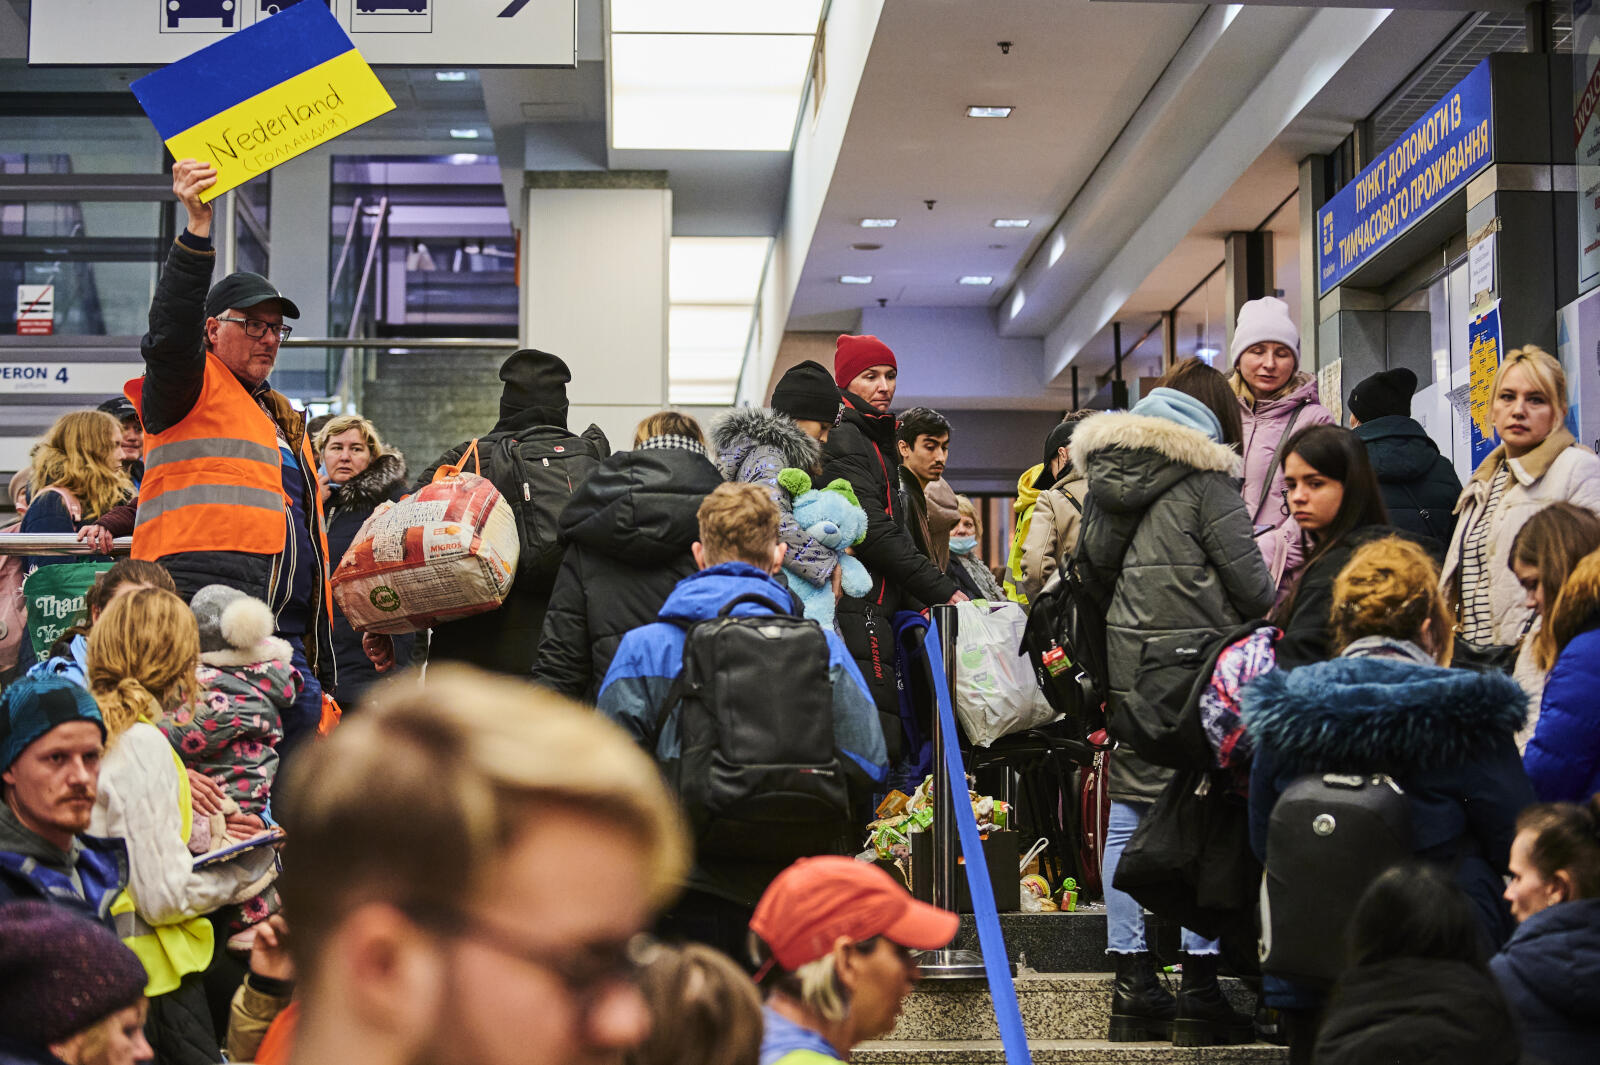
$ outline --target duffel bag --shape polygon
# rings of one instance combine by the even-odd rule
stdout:
[[[477,440],[473,441],[457,465],[439,467],[432,483],[398,501],[380,505],[361,528],[330,579],[335,600],[354,630],[395,635],[419,631],[442,623],[499,608],[508,593],[519,562],[520,541],[514,513],[493,483],[478,474],[463,472],[469,457],[477,470]]]

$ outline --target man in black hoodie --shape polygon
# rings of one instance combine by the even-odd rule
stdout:
[[[569,368],[560,357],[542,351],[524,349],[511,354],[498,373],[504,383],[498,421],[489,433],[477,438],[478,471],[468,459],[467,472],[479,472],[494,483],[516,514],[522,551],[517,574],[504,603],[495,610],[439,625],[432,632],[429,661],[461,661],[526,678],[534,665],[544,618],[561,560],[557,522],[564,507],[584,479],[611,453],[605,434],[592,423],[579,437],[567,430]],[[457,464],[472,442],[467,441],[448,451],[421,473],[413,490],[431,482],[438,467]]]
[[[1454,509],[1463,487],[1450,461],[1441,455],[1437,446],[1418,422],[1410,416],[1411,401],[1418,383],[1415,373],[1402,367],[1368,376],[1351,390],[1347,404],[1353,429],[1365,444],[1392,526],[1436,542],[1435,553],[1451,542],[1456,519]]]

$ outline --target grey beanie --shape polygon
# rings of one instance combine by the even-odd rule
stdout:
[[[192,598],[190,606],[197,619],[201,653],[249,649],[273,634],[273,616],[267,604],[230,586],[215,584],[202,587]]]

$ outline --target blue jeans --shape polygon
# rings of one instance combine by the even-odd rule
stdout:
[[[1113,883],[1117,865],[1127,843],[1152,804],[1112,800],[1102,863],[1102,876],[1107,912],[1107,952],[1116,954],[1139,953],[1147,950],[1143,907],[1131,896],[1114,888]],[[1181,951],[1191,954],[1218,954],[1218,941],[1206,939],[1187,929],[1181,931]]]
[[[321,718],[323,690],[315,673],[310,667],[304,649],[304,640],[315,639],[315,635],[279,634],[290,645],[292,652],[291,665],[301,673],[302,686],[294,705],[283,714],[284,738],[278,748],[280,759],[286,761],[289,751],[303,739],[314,735]]]

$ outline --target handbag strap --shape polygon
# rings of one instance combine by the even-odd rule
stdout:
[[[474,438],[454,464],[441,465],[435,472],[433,478],[433,484],[450,477],[457,476],[464,470],[468,457],[472,460],[474,474],[481,475],[478,451],[478,439]]]
[[[1292,412],[1284,431],[1275,448],[1272,463],[1265,478],[1257,505],[1253,510],[1251,520],[1253,524],[1258,524],[1262,509],[1270,495],[1272,486],[1276,478],[1276,473],[1284,457],[1283,450],[1293,433],[1294,427],[1301,412],[1306,408],[1304,404]]]

